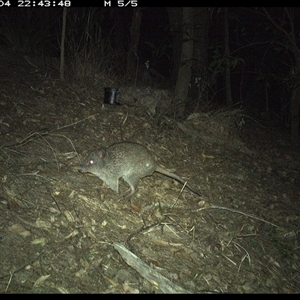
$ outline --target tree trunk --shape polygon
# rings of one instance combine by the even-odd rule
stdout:
[[[229,35],[228,16],[228,7],[224,7],[224,33],[225,53],[225,81],[226,101],[226,106],[228,107],[232,106],[233,102],[232,97],[231,85],[230,66],[230,62],[229,58],[230,54],[229,43]]]
[[[297,88],[291,100],[291,136],[292,142],[295,146],[299,146],[299,119],[300,99],[300,87],[298,88]]]
[[[194,45],[194,51],[193,55],[196,60],[196,65],[198,70],[202,71],[202,69],[206,69],[208,65],[208,44],[209,32],[210,16],[210,12],[208,7],[196,7],[195,9],[194,28],[194,34],[195,38]]]
[[[137,73],[138,67],[137,53],[139,42],[140,33],[141,15],[141,8],[137,7],[133,11],[132,23],[130,29],[130,33],[131,37],[129,49],[128,50],[127,59],[126,74],[128,78],[134,79],[136,80]]]
[[[113,7],[111,8],[114,21],[113,36],[113,48],[116,54],[116,59],[119,64],[120,64],[122,71],[122,75],[125,75],[125,67],[127,62],[126,59],[126,24],[124,19],[124,15],[123,11],[118,8],[120,7]]]
[[[284,7],[284,11],[287,18],[286,24],[291,25],[287,29],[283,27],[281,23],[270,15],[267,9],[262,8],[263,13],[278,31],[282,35],[282,39],[281,43],[285,44],[288,50],[290,50],[293,55],[295,60],[295,64],[293,72],[295,75],[295,81],[296,83],[293,89],[292,93],[290,109],[291,117],[291,140],[294,145],[299,146],[300,140],[299,133],[300,101],[300,50],[298,44],[297,45],[298,35],[294,27],[294,22],[296,22],[292,16],[294,15],[294,8],[290,8]]]
[[[182,47],[181,62],[178,74],[175,90],[175,100],[177,107],[177,113],[179,117],[183,117],[184,112],[186,105],[187,98],[189,89],[189,85],[191,80],[191,71],[193,51],[193,41],[194,37],[193,26],[193,13],[194,9],[190,7],[183,7],[183,30]]]
[[[210,11],[209,7],[195,7],[194,24],[194,37],[195,35],[193,55],[194,59],[194,63],[192,71],[192,75],[190,95],[195,99],[198,105],[203,101],[207,102],[208,94],[208,84],[206,80],[206,74],[208,66],[208,59],[209,27],[211,18]],[[192,108],[197,110],[197,105]]]
[[[182,24],[182,8],[180,7],[168,7],[167,10],[169,18],[170,25],[172,37],[172,44],[173,54],[172,63],[171,84],[175,86],[180,66],[181,48],[182,32],[179,30]]]
[[[300,145],[299,126],[300,103],[300,79],[296,80],[296,84],[292,93],[290,109],[291,117],[291,138],[292,142],[295,146],[299,146]],[[295,69],[295,74],[299,79],[300,77],[300,57],[296,58]],[[295,56],[297,55],[295,52]]]
[[[62,28],[61,41],[60,58],[60,79],[63,80],[64,78],[64,71],[65,63],[64,65],[65,59],[65,47],[66,25],[66,21],[67,9],[66,6],[63,10],[63,17]]]

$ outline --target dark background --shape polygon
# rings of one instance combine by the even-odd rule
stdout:
[[[231,73],[231,84],[233,104],[245,109],[254,116],[287,127],[290,121],[290,106],[291,88],[297,80],[293,76],[294,59],[289,47],[278,29],[268,21],[259,8],[228,8],[230,58],[232,62]],[[126,61],[130,38],[130,27],[134,8],[102,7],[95,8],[85,7],[73,7],[68,10],[67,19],[66,58],[71,60],[82,50],[86,50],[86,46],[94,47],[101,43],[102,57],[97,56],[99,60],[106,61],[102,66],[102,70],[107,72],[107,68],[117,76],[124,76],[126,72]],[[60,42],[63,8],[59,7],[51,8],[43,8],[39,7],[31,8],[2,7],[0,11],[0,46],[8,48],[23,55],[40,55],[59,58],[60,53]],[[145,62],[149,60],[152,68],[166,79],[170,79],[174,64],[174,49],[172,49],[172,34],[167,9],[163,7],[143,7],[137,56],[137,64],[143,67]],[[224,21],[223,8],[210,8],[210,20],[209,25],[207,78],[209,89],[209,105],[199,106],[200,110],[225,105],[224,74]],[[289,32],[291,26],[284,17],[283,8],[267,8],[268,12],[281,27]],[[289,8],[293,16],[293,29],[299,39],[299,8]],[[167,88],[174,88],[175,83],[170,81]]]

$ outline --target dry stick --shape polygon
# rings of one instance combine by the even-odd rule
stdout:
[[[79,120],[76,122],[69,124],[66,125],[58,128],[56,129],[54,129],[48,132],[52,132],[60,130],[64,128],[72,126],[87,120],[90,119],[95,116],[99,114],[94,114],[96,115],[92,115],[88,117],[81,120]]]
[[[41,135],[41,138],[45,141],[48,146],[52,151],[54,157],[57,164],[57,168],[59,171],[59,164],[57,160],[56,152],[49,142],[42,136],[44,135]]]
[[[35,136],[41,137],[49,134],[50,133],[61,130],[61,129],[76,125],[77,124],[85,121],[97,115],[97,114],[90,116],[86,118],[70,124],[64,125],[64,126],[41,133],[37,132],[31,133],[26,137],[20,141],[12,144],[6,145],[1,146],[0,148],[7,148],[12,146],[24,144],[26,141]]]
[[[210,207],[205,207],[194,210],[194,212],[198,212],[202,210],[211,209],[218,209],[230,211],[236,213],[252,218],[266,223],[271,225],[275,227],[279,227],[279,226],[275,224],[260,218],[253,215],[248,214],[237,210],[224,207],[216,206],[208,206]]]
[[[46,177],[38,174],[40,170],[35,171],[30,173],[22,173],[18,175],[23,176],[35,176],[40,177],[50,182],[55,183],[55,180],[49,179]]]
[[[6,287],[5,292],[6,293],[10,285],[13,275],[13,274],[10,270],[10,277]]]
[[[169,279],[161,275],[160,273],[153,269],[123,245],[115,242],[113,245],[114,249],[119,252],[124,261],[131,267],[137,271],[141,276],[147,280],[156,287],[160,289],[164,293],[192,293],[189,291],[184,289],[170,281]]]
[[[174,206],[175,208],[175,204],[176,205],[178,201],[180,196],[185,188],[187,184],[187,182],[186,180],[180,191],[177,197],[177,198],[174,203],[171,207],[171,210]]]
[[[71,139],[64,135],[60,134],[54,134],[51,136],[56,136],[63,137],[69,141],[72,146],[73,149],[76,154],[77,154],[76,148],[75,147],[72,141],[71,140]]]
[[[95,116],[96,115],[93,115],[86,118],[70,124],[68,124],[59,128],[54,129],[43,133],[35,132],[31,133],[20,141],[19,142],[8,145],[4,145],[0,147],[0,149],[3,148],[8,148],[14,146],[21,146],[25,144],[30,142],[35,136],[42,138],[47,135],[48,135],[53,132],[60,130],[64,128],[72,126],[91,118]],[[66,136],[57,134],[57,136],[61,136],[66,138],[69,141],[73,148],[76,154],[77,154],[77,152],[74,145],[71,140],[67,137]],[[56,156],[55,151],[51,146],[47,140],[43,139],[48,145],[49,148],[52,149],[55,159],[57,162],[57,158]],[[26,175],[36,175],[38,174],[31,173],[33,174],[23,174]],[[37,175],[39,176],[41,176],[41,175]]]
[[[128,106],[127,108],[127,112],[125,117],[120,126],[120,129],[121,139],[124,140],[123,133],[123,127],[126,122],[128,118]]]
[[[0,279],[3,279],[9,276],[9,280],[7,285],[6,288],[5,292],[7,292],[8,289],[11,282],[11,280],[14,274],[15,274],[26,267],[27,266],[34,263],[43,253],[44,251],[43,249],[40,254],[39,252],[38,256],[37,254],[32,260],[25,264],[21,267],[14,271],[10,271],[10,275],[5,275],[0,277]]]
[[[29,135],[20,141],[16,143],[15,143],[8,146],[20,145],[25,144],[23,143],[27,142],[25,143],[30,142],[30,138],[31,138],[35,136],[37,136],[41,137],[48,134],[48,132],[41,133],[36,132],[29,134]]]

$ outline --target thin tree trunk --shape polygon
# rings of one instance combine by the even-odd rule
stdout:
[[[63,10],[63,18],[62,29],[61,42],[60,59],[60,79],[63,80],[64,78],[64,72],[65,50],[65,39],[66,25],[66,21],[67,9],[66,6]]]
[[[282,43],[284,43],[294,56],[295,62],[294,70],[296,85],[292,93],[290,109],[291,117],[291,139],[293,144],[297,146],[300,144],[299,129],[300,105],[300,50],[298,45],[296,36],[297,34],[294,27],[294,23],[293,12],[294,8],[290,8],[284,7],[284,11],[288,19],[287,25],[288,23],[291,26],[287,29],[281,25],[281,23],[272,18],[266,8],[262,8],[263,13],[278,31],[278,32],[282,34],[283,39]]]
[[[193,55],[196,60],[197,60],[196,65],[197,63],[197,70],[201,70],[201,71],[206,69],[208,65],[208,44],[209,32],[210,16],[210,12],[208,7],[196,7],[195,9],[194,26],[194,34],[195,38],[194,43],[194,51]]]
[[[127,62],[126,59],[126,32],[125,21],[123,17],[124,14],[122,10],[119,9],[119,7],[113,7],[111,8],[114,21],[113,36],[113,48],[116,53],[116,60],[121,63],[120,64],[123,68],[122,67],[123,74],[121,75],[125,75],[125,66]]]
[[[130,28],[130,32],[131,36],[130,44],[127,56],[127,60],[126,73],[127,77],[133,79],[133,77],[136,81],[137,72],[138,68],[138,58],[137,53],[139,42],[140,33],[141,15],[141,8],[135,8],[133,11],[132,23]]]
[[[173,85],[177,84],[176,83],[180,65],[180,60],[182,47],[181,46],[182,36],[182,32],[180,32],[179,28],[182,23],[182,8],[180,7],[168,7],[167,10],[169,18],[170,25],[172,37],[172,44],[173,54],[172,63],[171,84]]]
[[[295,146],[299,146],[300,142],[299,131],[299,124],[300,104],[300,86],[299,79],[292,93],[290,110],[291,116],[291,138],[292,142]],[[300,58],[296,61],[295,68],[295,72],[297,77],[300,78]]]
[[[195,100],[196,104],[195,109],[196,111],[200,103],[206,103],[208,96],[208,84],[204,78],[206,78],[205,74],[206,74],[208,66],[208,47],[210,18],[210,9],[207,7],[195,7],[194,24],[194,37],[195,35],[194,43],[193,58],[195,59],[192,71],[191,88],[190,93]]]
[[[193,39],[194,35],[193,28],[193,8],[189,7],[183,7],[183,32],[182,47],[181,62],[177,79],[175,90],[175,101],[177,105],[177,112],[179,117],[183,117],[184,112],[186,105],[187,98],[189,89],[189,85],[191,80],[191,70],[193,51]]]
[[[229,43],[229,35],[228,16],[228,7],[224,7],[224,32],[225,52],[225,80],[226,100],[226,106],[228,107],[232,106],[233,102],[232,98],[231,83],[230,66],[230,62],[229,58],[230,54]]]

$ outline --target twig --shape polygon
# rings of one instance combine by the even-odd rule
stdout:
[[[193,211],[196,212],[197,212],[208,209],[215,209],[226,210],[231,212],[236,213],[252,218],[266,223],[271,225],[275,227],[279,227],[279,226],[275,224],[260,218],[253,215],[248,214],[237,210],[224,207],[218,206],[210,206],[208,207],[203,207]]]
[[[35,176],[40,177],[52,183],[53,183],[56,181],[52,179],[49,179],[46,177],[38,174],[40,170],[38,170],[30,173],[22,173],[18,175],[21,176]]]
[[[123,127],[126,122],[128,118],[128,106],[127,109],[126,115],[122,122],[120,126],[120,131],[121,139],[124,140],[123,133]]]
[[[6,287],[5,291],[6,293],[10,285],[11,281],[12,278],[14,273],[10,271],[10,277],[8,283]]]
[[[57,131],[62,129],[65,128],[75,125],[77,125],[77,124],[85,121],[92,118],[93,117],[97,115],[96,113],[95,115],[93,115],[81,120],[79,120],[76,122],[69,124],[63,126],[52,130],[50,131],[49,132],[49,133]]]
[[[67,137],[67,136],[60,134],[56,134],[52,135],[51,133],[51,136],[56,136],[63,137],[69,141],[75,153],[78,155],[78,154],[74,145],[70,138]]]
[[[50,130],[51,131],[41,132],[35,132],[31,133],[20,141],[19,142],[15,142],[11,144],[6,145],[2,145],[0,148],[7,148],[18,145],[22,145],[26,143],[31,141],[32,138],[36,136],[38,137],[42,137],[49,134],[71,126],[73,126],[77,124],[85,121],[95,116],[96,115],[93,115],[86,118],[70,124],[68,124],[64,126]]]
[[[44,252],[44,250],[42,250],[41,253],[37,254],[33,259],[29,261],[29,264],[28,262],[18,269],[14,271],[12,271],[11,270],[10,275],[5,275],[0,277],[0,279],[3,279],[9,276],[10,276],[10,278],[9,283],[13,275],[20,271],[30,264],[34,264],[32,263],[35,262]],[[8,289],[8,286],[7,287]]]

